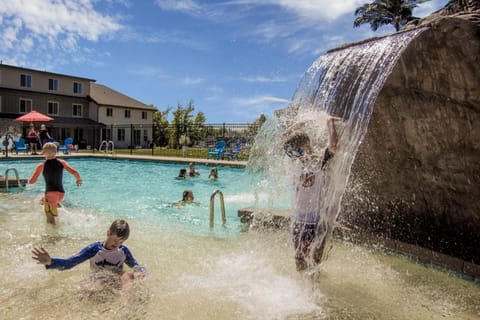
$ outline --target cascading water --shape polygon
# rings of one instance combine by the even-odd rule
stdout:
[[[317,201],[323,196],[321,215],[319,226],[324,225],[326,230],[319,231],[317,242],[330,235],[340,210],[340,202],[347,183],[353,161],[366,133],[376,98],[404,49],[424,30],[424,28],[401,33],[332,51],[322,56],[307,70],[296,91],[292,102],[288,108],[279,111],[265,123],[255,142],[249,162],[249,167],[254,168],[265,176],[265,181],[277,180],[273,183],[262,183],[257,191],[270,194],[271,199],[269,203],[281,202],[285,192],[278,192],[279,188],[284,191],[292,179],[293,167],[290,160],[283,157],[282,140],[282,133],[291,128],[296,127],[301,123],[304,130],[309,134],[316,156],[321,158],[328,140],[326,122],[328,116],[332,115],[344,119],[336,127],[339,138],[339,149],[327,169],[324,194],[310,201]],[[319,170],[312,167],[305,170]],[[291,174],[284,175],[285,171]]]

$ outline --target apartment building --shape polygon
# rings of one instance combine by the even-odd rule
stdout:
[[[115,147],[122,148],[127,148],[131,146],[135,148],[149,148],[152,141],[153,131],[153,114],[157,109],[132,98],[101,84],[91,83],[90,90],[90,94],[92,109],[97,111],[96,120],[105,125],[101,130],[101,141],[112,141]]]
[[[17,135],[25,135],[29,124],[16,121],[14,120],[20,116],[34,110],[49,116],[55,120],[44,123],[55,140],[61,143],[66,138],[71,136],[74,140],[74,144],[78,144],[80,148],[98,148],[103,139],[107,138],[116,139],[119,135],[119,131],[112,135],[111,128],[117,124],[132,124],[140,118],[140,124],[149,122],[151,128],[153,113],[156,109],[124,95],[105,86],[95,84],[96,80],[92,79],[8,65],[0,63],[0,136],[12,131]],[[146,146],[148,141],[152,141],[152,131],[152,130],[131,133],[126,130],[120,132],[120,138],[116,146],[120,147],[135,146]],[[131,141],[132,137],[140,137],[136,140]],[[122,118],[122,114],[131,116]],[[36,123],[37,130],[41,123]]]

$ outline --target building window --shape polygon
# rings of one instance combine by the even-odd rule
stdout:
[[[48,111],[47,111],[49,115],[58,115],[59,107],[59,103],[57,102],[53,102],[49,101],[48,104]]]
[[[58,91],[58,80],[56,79],[49,79],[48,90],[54,91]]]
[[[30,99],[20,99],[20,103],[19,110],[20,113],[26,113],[31,111],[32,109],[32,100]]]
[[[118,128],[117,131],[117,140],[120,141],[125,141],[125,129],[123,128]]]
[[[130,118],[131,116],[131,111],[129,110],[125,110],[125,118]]]
[[[145,142],[145,144],[148,140],[148,131],[149,130],[145,129],[143,131],[143,142]]]
[[[74,82],[73,85],[73,93],[76,94],[82,94],[82,83]]]
[[[138,146],[141,145],[141,130],[134,130],[133,133],[133,142],[134,146]]]
[[[32,79],[31,75],[21,74],[20,77],[20,86],[23,87],[30,88],[32,84]]]
[[[147,119],[147,112],[146,111],[142,111],[142,119]]]
[[[81,104],[73,104],[72,107],[72,116],[77,117],[82,117],[83,105]]]
[[[106,116],[109,117],[113,117],[113,108],[106,108]]]

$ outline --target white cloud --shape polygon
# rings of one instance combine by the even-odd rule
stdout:
[[[275,77],[255,76],[250,76],[248,77],[241,77],[240,79],[247,82],[256,83],[281,83],[289,81],[284,77]]]
[[[195,13],[199,11],[200,7],[195,1],[189,0],[155,0],[155,4],[157,4],[162,10],[169,11],[181,11],[186,12]]]
[[[445,6],[448,1],[446,0],[435,0],[431,1],[428,1],[417,6],[419,7],[415,8],[413,12],[414,16],[422,18],[441,8]]]
[[[186,77],[181,80],[182,84],[187,85],[197,85],[202,83],[206,80],[202,78],[196,78]]]
[[[4,1],[0,7],[0,15],[2,23],[0,27],[0,39],[3,44],[3,51],[20,46],[25,50],[31,50],[37,46],[48,44],[51,46],[67,50],[77,47],[79,38],[91,41],[98,41],[100,37],[114,33],[123,28],[116,18],[101,13],[92,6],[97,2],[93,0],[84,0],[80,1],[72,0],[10,0]]]
[[[168,76],[164,73],[162,69],[156,67],[152,67],[147,66],[132,70],[131,69],[130,73],[136,75],[143,77],[154,78],[154,79],[163,78],[167,78]]]
[[[248,98],[236,97],[231,99],[231,103],[238,106],[249,107],[258,107],[262,108],[270,105],[268,104],[271,103],[280,103],[284,104],[289,102],[289,100],[281,98],[269,96],[267,95],[260,95],[262,96],[246,97]]]
[[[204,99],[207,101],[213,101],[217,100],[223,95],[224,91],[224,89],[223,88],[216,85],[214,85],[207,88],[208,96]]]

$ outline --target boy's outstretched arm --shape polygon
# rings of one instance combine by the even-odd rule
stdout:
[[[39,264],[43,264],[47,266],[51,265],[52,262],[49,253],[43,248],[38,248],[34,247],[32,251],[32,252],[34,255],[32,258],[35,260],[37,260]]]
[[[44,165],[44,163],[42,163],[38,165],[29,180],[29,184],[34,184],[37,180],[40,175],[43,171]]]
[[[59,159],[59,161],[63,164],[64,168],[76,178],[76,182],[77,186],[81,186],[83,181],[82,180],[78,171],[71,166],[65,161],[63,159]]]
[[[338,142],[338,138],[336,130],[334,125],[334,121],[340,121],[343,119],[336,117],[329,117],[327,121],[327,124],[329,136],[329,142],[328,149],[333,153],[337,152]]]

